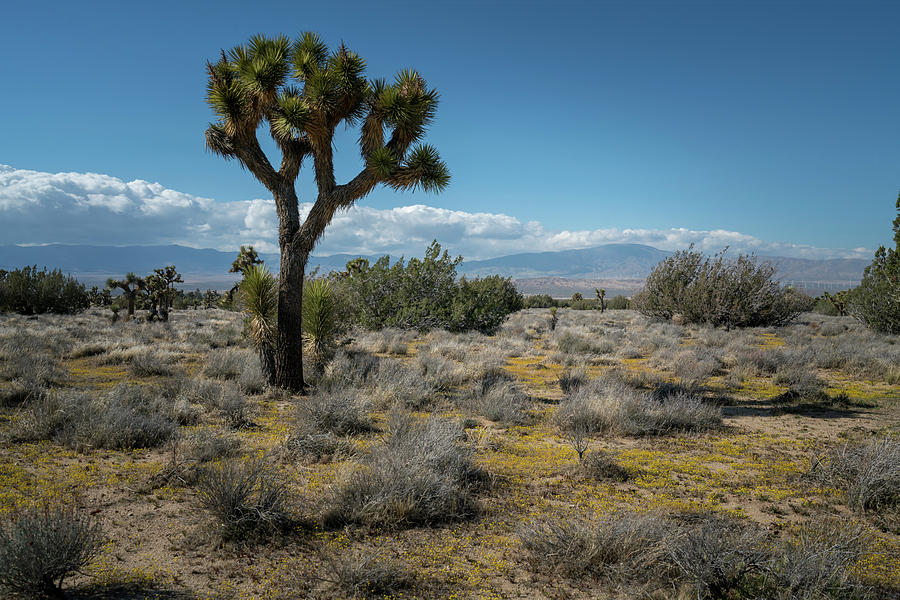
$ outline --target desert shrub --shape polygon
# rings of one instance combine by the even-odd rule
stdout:
[[[378,331],[362,331],[354,332],[357,345],[367,351],[373,353],[404,355],[408,354],[408,344],[416,333],[395,328],[385,328]]]
[[[872,263],[865,268],[860,285],[846,293],[847,312],[873,330],[893,334],[900,334],[900,196],[898,196],[897,205],[898,214],[893,224],[895,248],[880,247],[876,252]]]
[[[463,384],[469,379],[469,374],[464,366],[456,362],[435,354],[420,351],[416,360],[424,378],[436,389],[444,391]]]
[[[645,315],[669,319],[678,314],[684,323],[701,323],[714,326],[735,327],[782,325],[790,322],[810,306],[810,299],[790,288],[784,288],[775,279],[776,267],[770,263],[760,262],[753,256],[740,255],[734,260],[727,260],[722,253],[710,258],[691,249],[677,252],[656,266],[648,277],[644,288],[632,298],[634,306]]]
[[[57,505],[46,505],[39,508],[26,508],[13,511],[0,529],[0,587],[13,594],[28,597],[61,597],[60,589],[64,578],[83,568],[97,556],[104,541],[100,525],[88,514],[71,506]]]
[[[518,535],[523,547],[529,554],[533,565],[540,569],[549,568],[553,571],[571,577],[590,575],[606,578],[616,584],[639,578],[647,579],[646,573],[658,572],[665,548],[662,541],[670,531],[670,527],[662,518],[651,514],[617,513],[594,519],[582,517],[552,518],[540,521],[533,521],[520,529]]]
[[[803,367],[798,367],[788,364],[789,365],[777,367],[773,381],[775,384],[788,386],[790,390],[793,390],[799,397],[808,398],[816,398],[824,394],[826,383],[815,372]]]
[[[524,298],[524,308],[550,308],[557,305],[555,300],[550,296],[546,294],[536,294],[534,295],[530,295]]]
[[[330,574],[324,578],[332,582],[349,598],[376,598],[395,597],[410,586],[412,577],[400,564],[393,560],[384,558],[378,551],[369,551],[345,554],[334,559],[326,557],[326,565]]]
[[[60,270],[47,271],[46,267],[39,271],[35,265],[7,272],[3,271],[0,277],[0,312],[15,312],[28,315],[46,313],[74,314],[86,309],[91,305],[86,287],[70,276],[64,276]]]
[[[259,394],[266,390],[267,380],[266,376],[263,372],[258,357],[248,357],[241,370],[237,380],[238,385],[244,393],[252,395]]]
[[[297,419],[301,427],[309,426],[316,431],[332,433],[338,436],[368,432],[374,430],[374,423],[369,413],[369,404],[358,390],[350,388],[320,390],[304,399],[298,406]]]
[[[206,429],[201,429],[192,435],[189,442],[189,457],[197,462],[202,463],[233,457],[239,453],[240,447],[240,441],[233,436]]]
[[[258,364],[258,359],[253,354],[253,352],[247,349],[231,348],[223,348],[219,349],[213,349],[207,356],[206,362],[202,371],[204,375],[215,378],[228,380],[237,378],[241,376],[245,364],[255,359]]]
[[[230,427],[235,428],[245,427],[251,424],[250,407],[245,396],[235,384],[223,385],[221,389],[221,394],[218,399],[217,405],[220,410],[225,421]]]
[[[777,600],[814,600],[834,598],[865,598],[865,588],[854,575],[853,568],[863,554],[868,539],[861,527],[836,520],[824,520],[801,528],[793,538],[781,540],[770,558],[766,571],[765,596]]]
[[[631,302],[628,297],[621,295],[617,295],[606,301],[606,308],[614,310],[623,310],[631,308]]]
[[[129,368],[133,374],[140,377],[157,376],[169,376],[173,374],[174,370],[171,364],[171,355],[162,352],[151,350],[147,350],[137,354],[129,361]]]
[[[300,422],[285,443],[285,447],[289,453],[305,459],[318,460],[334,459],[339,456],[352,455],[354,448],[352,442],[346,437],[338,436],[329,431],[322,431],[305,422]]]
[[[488,333],[495,331],[506,315],[522,307],[522,299],[509,279],[494,277],[456,281],[456,268],[463,258],[452,258],[434,241],[426,251],[423,259],[411,258],[406,264],[402,259],[391,264],[388,256],[383,257],[371,265],[363,258],[348,263],[347,276],[336,282],[339,291],[357,311],[355,317],[360,324],[369,329],[396,327],[404,329],[444,329],[458,331],[474,329]]]
[[[600,480],[608,480],[624,482],[632,478],[633,473],[619,464],[608,452],[601,450],[595,450],[587,453],[580,462],[580,468],[585,475],[592,478]]]
[[[564,369],[558,376],[558,380],[560,388],[565,395],[572,392],[586,383],[589,379],[586,370],[582,367]]]
[[[710,377],[719,372],[722,367],[722,362],[720,354],[708,348],[699,348],[677,352],[673,361],[676,375],[683,385],[689,389],[695,389],[699,387]]]
[[[251,535],[272,532],[287,521],[287,489],[276,469],[263,459],[241,461],[231,460],[210,465],[203,472],[197,486],[198,496],[202,504],[216,520],[223,539],[240,539]]]
[[[627,435],[653,435],[679,431],[702,431],[721,427],[721,410],[704,402],[695,396],[680,392],[663,395],[657,399],[646,393],[633,389],[616,376],[596,379],[574,391],[562,400],[554,416],[555,421],[563,433],[582,431],[586,433],[615,433]]]
[[[528,404],[528,397],[512,379],[503,372],[490,372],[484,375],[470,387],[460,400],[463,407],[494,421],[507,425],[524,423],[527,419],[526,411]]]
[[[115,449],[156,447],[168,441],[174,433],[176,426],[172,419],[164,414],[165,409],[159,399],[153,393],[140,387],[121,384],[98,398],[66,390],[51,391],[29,401],[21,426],[15,437],[21,440],[53,440],[73,448],[102,448]]]
[[[568,330],[562,330],[556,338],[557,347],[560,352],[568,354],[608,354],[615,349],[615,344],[612,340],[603,338],[597,339],[591,339]]]
[[[837,448],[819,462],[814,474],[823,481],[847,492],[849,504],[862,511],[892,509],[900,509],[900,442],[893,438],[888,437],[857,446],[845,445]]]
[[[448,329],[452,331],[460,331],[475,330],[485,334],[494,334],[508,315],[524,308],[523,298],[509,278],[496,275],[481,278],[469,279],[464,277],[459,281],[453,299],[451,320]]]
[[[690,523],[677,534],[667,540],[667,556],[678,571],[678,577],[692,585],[699,597],[723,600],[736,596],[742,598],[741,592],[754,583],[755,577],[762,572],[769,558],[764,532],[754,527],[742,525],[734,520],[716,516],[700,515],[699,523]]]
[[[351,523],[380,527],[428,526],[466,518],[477,513],[476,492],[484,484],[484,473],[474,464],[472,450],[459,442],[464,436],[462,428],[456,422],[434,418],[418,421],[410,415],[394,412],[390,420],[390,435],[384,443],[373,448],[359,467],[335,487],[325,519],[326,525],[335,526]]]

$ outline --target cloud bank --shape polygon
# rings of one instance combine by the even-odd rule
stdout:
[[[0,166],[0,244],[47,244],[149,245],[172,244],[231,251],[243,244],[252,244],[263,252],[277,252],[277,218],[273,199],[263,199],[227,202],[194,196],[142,180],[126,182],[112,176],[93,173],[48,173]],[[739,232],[722,230],[642,229],[551,230],[536,222],[524,222],[506,214],[456,211],[418,204],[382,210],[359,205],[336,215],[317,247],[316,255],[340,253],[421,255],[426,245],[434,238],[453,253],[475,260],[516,253],[576,249],[611,243],[641,243],[665,250],[677,250],[692,244],[708,253],[729,246],[734,251],[805,258],[871,258],[872,250],[864,248],[822,248],[762,240]],[[310,203],[301,204],[301,217],[310,210]]]

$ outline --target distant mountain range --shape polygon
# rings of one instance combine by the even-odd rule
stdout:
[[[484,260],[463,262],[457,271],[468,276],[500,275],[514,278],[524,293],[551,293],[555,295],[571,295],[574,291],[593,292],[594,286],[625,293],[636,290],[652,268],[672,253],[641,244],[608,244],[587,249],[515,254]],[[147,273],[158,267],[174,263],[183,275],[186,287],[228,289],[237,277],[227,272],[237,253],[172,245],[164,246],[103,246],[50,244],[39,246],[0,246],[0,268],[10,269],[33,264],[59,269],[90,285],[100,285],[107,277],[123,275],[128,272]],[[779,257],[759,257],[777,264],[780,279],[812,291],[846,289],[859,283],[863,270],[871,261],[860,259],[840,259],[820,260]],[[343,269],[348,261],[360,255],[339,254],[311,257],[309,267],[325,272]],[[278,269],[278,254],[262,254],[261,258],[274,270]],[[379,256],[364,256],[372,262]]]

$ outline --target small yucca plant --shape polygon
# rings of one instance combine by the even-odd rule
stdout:
[[[245,270],[244,278],[239,287],[239,296],[241,308],[245,315],[245,333],[258,353],[263,371],[271,385],[274,381],[275,373],[274,358],[278,302],[277,281],[264,265],[253,265]]]
[[[305,351],[310,357],[314,369],[318,374],[323,371],[334,350],[335,340],[339,333],[341,325],[335,296],[327,279],[317,278],[308,281],[304,289],[303,297],[302,318]]]

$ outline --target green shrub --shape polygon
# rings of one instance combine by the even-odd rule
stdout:
[[[39,271],[35,265],[26,267],[8,272],[0,270],[0,312],[15,312],[28,315],[34,314],[51,313],[71,314],[80,312],[90,307],[90,298],[85,286],[70,276],[64,276],[60,270],[47,271],[46,267]]]
[[[898,214],[893,223],[895,248],[886,248],[882,245],[876,252],[872,264],[866,267],[860,285],[852,290],[846,295],[848,312],[872,329],[880,332],[896,334],[900,333],[900,194],[896,204]]]
[[[355,319],[366,328],[377,329],[388,327],[425,330],[440,329],[455,331],[473,329],[492,334],[507,315],[523,307],[522,298],[509,279],[495,276],[478,279],[457,279],[456,269],[463,257],[451,259],[435,240],[428,248],[423,259],[413,258],[405,263],[402,259],[391,264],[388,255],[370,265],[368,260],[358,259],[349,263],[343,277],[335,282],[336,294],[344,296],[355,309]]]
[[[550,308],[558,305],[556,301],[550,296],[546,294],[538,294],[525,297],[524,302],[524,308]]]
[[[62,583],[65,577],[87,565],[98,553],[103,543],[103,535],[99,524],[89,515],[73,507],[60,505],[50,505],[39,508],[27,508],[14,511],[0,530],[0,586],[13,594],[26,597],[59,597]]]
[[[691,249],[677,252],[657,265],[648,277],[644,288],[633,299],[634,306],[645,315],[669,319],[678,314],[685,323],[701,323],[714,326],[735,327],[774,326],[788,324],[803,311],[811,307],[811,299],[791,288],[782,287],[775,278],[776,269],[771,263],[759,262],[754,256],[740,255],[734,260],[727,260],[723,253],[710,258]]]
[[[460,280],[453,298],[451,319],[448,330],[455,331],[476,330],[485,334],[494,334],[508,314],[521,310],[524,306],[522,295],[518,292],[510,279],[495,275],[487,277],[469,280],[464,277]]]
[[[621,295],[617,295],[612,298],[606,302],[606,309],[620,310],[627,309],[631,308],[631,300],[625,296]]]

